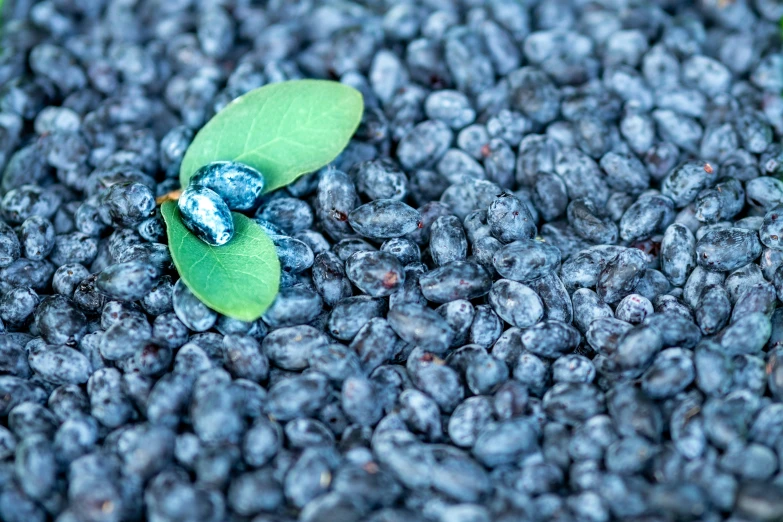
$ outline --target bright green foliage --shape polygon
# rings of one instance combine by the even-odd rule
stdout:
[[[235,100],[216,115],[200,130],[187,150],[180,169],[180,181],[183,188],[187,187],[191,177],[202,166],[215,161],[235,161],[254,167],[264,175],[266,192],[286,186],[302,175],[317,170],[334,160],[346,146],[360,123],[363,111],[363,96],[356,90],[340,83],[318,80],[297,80],[268,85],[252,91]],[[236,319],[251,321],[260,317],[276,298],[280,282],[280,265],[274,243],[253,220],[234,212],[235,235],[225,246],[211,246],[196,237],[183,225],[176,202],[168,201],[160,208],[167,225],[170,251],[176,268],[187,287],[205,304],[217,312]]]
[[[214,161],[225,160],[241,162],[257,169],[265,176],[266,192],[286,186],[302,175],[319,169],[335,159],[348,143],[360,123],[363,110],[363,96],[356,90],[340,83],[320,80],[296,80],[267,85],[252,91],[234,100],[214,117],[198,132],[186,153],[180,169],[180,181],[183,188],[187,186],[190,178],[201,166]]]
[[[280,274],[280,265],[274,244],[264,231],[251,219],[239,213],[233,213],[235,233],[230,242],[223,246],[212,246],[199,239],[184,226],[176,202],[166,201],[160,209],[167,225],[170,251],[175,265],[186,286],[206,305],[216,311],[230,317],[250,322],[261,316],[274,300],[279,288]]]

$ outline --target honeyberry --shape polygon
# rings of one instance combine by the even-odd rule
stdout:
[[[234,223],[229,208],[216,192],[206,187],[197,185],[191,185],[184,190],[178,201],[178,205],[184,225],[201,239],[212,246],[219,246],[228,243],[234,234]]]
[[[190,178],[190,186],[199,186],[212,190],[223,200],[230,210],[246,211],[257,207],[260,202],[265,184],[263,176],[258,170],[238,162],[226,161],[217,161],[203,166]]]

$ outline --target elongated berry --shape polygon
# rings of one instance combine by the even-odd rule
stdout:
[[[233,219],[229,208],[217,193],[205,187],[192,185],[184,190],[178,201],[178,205],[184,225],[201,239],[207,243],[214,246],[224,245],[233,237],[234,231]]]
[[[242,211],[251,210],[259,205],[265,184],[263,176],[258,170],[238,162],[224,161],[210,163],[200,168],[193,176],[190,181],[191,186],[201,186],[210,189],[219,195],[225,202],[229,209]]]

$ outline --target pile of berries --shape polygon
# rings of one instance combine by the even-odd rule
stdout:
[[[783,518],[783,65],[779,0],[5,0],[0,47],[0,521],[5,522],[780,522]],[[276,191],[273,169],[260,165],[265,183],[235,164],[208,165],[189,184],[179,182],[182,159],[207,121],[237,98],[258,87],[301,78],[335,79],[363,93],[364,119],[346,149],[331,164]],[[281,265],[279,292],[260,320],[239,321],[206,307],[178,276],[156,199],[183,187],[179,205],[186,223],[211,243],[231,237],[230,209],[249,215],[271,238]],[[236,239],[215,253],[231,254],[243,231],[235,213]]]
[[[184,225],[206,243],[215,246],[226,245],[234,235],[234,227],[231,211],[249,211],[257,208],[260,203],[265,185],[263,175],[257,170],[237,162],[220,161],[210,163],[200,168],[191,179],[189,186],[183,191],[178,201],[178,206]]]

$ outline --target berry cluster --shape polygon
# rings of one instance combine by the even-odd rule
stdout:
[[[779,0],[5,0],[0,46],[0,519],[4,522],[672,522],[773,522],[783,520],[783,63]],[[255,188],[245,201],[276,248],[282,270],[279,295],[260,319],[244,322],[216,313],[197,298],[175,271],[155,199],[180,188],[181,161],[195,134],[232,100],[258,87],[296,78],[334,79],[360,90],[366,106],[356,137],[333,163],[257,200]],[[230,210],[233,191],[215,181],[200,184]],[[208,223],[206,236],[216,241],[227,230]]]
[[[253,211],[259,204],[263,195],[264,179],[260,172],[246,165],[235,162],[222,161],[210,163],[200,168],[192,177],[189,185],[179,197],[178,206],[184,224],[197,236],[210,245],[219,246],[228,243],[234,234],[234,225],[231,211]]]

